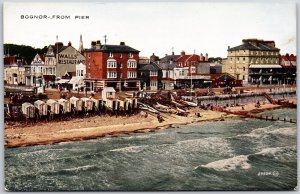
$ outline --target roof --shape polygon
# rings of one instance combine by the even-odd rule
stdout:
[[[282,55],[280,56],[280,60],[291,61],[296,61],[297,59],[297,57],[296,56],[292,54],[290,55],[287,53],[286,55]]]
[[[67,83],[71,80],[69,79],[61,79],[57,81],[56,80],[56,84],[60,84]]]
[[[275,47],[272,47],[266,44],[265,45],[263,41],[259,41],[257,44],[257,45],[252,44],[254,43],[246,42],[241,45],[227,49],[229,50],[228,51],[246,50],[254,50],[261,51],[259,50],[266,51],[279,51],[279,49]]]
[[[70,81],[68,82],[71,84],[84,84],[83,78],[81,77],[72,77]]]
[[[53,45],[49,45],[53,48],[53,52],[56,53],[57,53],[58,50],[58,54],[59,53],[68,47],[69,46],[64,46],[62,42],[58,42]]]
[[[248,67],[251,68],[282,68],[282,66],[277,64],[252,64]]]
[[[160,59],[160,63],[170,63],[170,61],[174,61],[174,62],[182,55],[168,55]]]
[[[105,92],[116,92],[114,88],[112,87],[104,87],[102,91]]]
[[[44,65],[44,61],[42,57],[38,54],[37,53],[31,63],[31,65],[39,66],[40,65]]]
[[[159,63],[158,65],[160,69],[165,70],[171,70],[175,68],[176,67],[176,63],[175,62],[171,63],[169,62],[165,62],[163,63]]]
[[[84,51],[90,52],[94,51],[111,52],[141,52],[133,48],[126,45],[102,45],[101,44],[100,49],[96,49],[96,47],[88,49],[87,49]]]
[[[184,55],[178,58],[177,58],[176,62],[184,62],[194,60],[196,59],[197,63],[199,60],[199,55],[198,55],[192,54],[194,55]]]
[[[225,77],[226,80],[227,78],[235,80],[235,77],[227,73],[220,73],[218,74],[210,74],[211,78],[211,80],[215,80],[219,79],[223,77]]]
[[[144,66],[141,68],[139,69],[142,71],[156,71],[160,70],[160,68],[156,63],[152,62],[149,62],[151,63]]]

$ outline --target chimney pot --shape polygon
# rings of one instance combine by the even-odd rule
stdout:
[[[72,46],[71,42],[69,40],[68,45],[68,46]]]

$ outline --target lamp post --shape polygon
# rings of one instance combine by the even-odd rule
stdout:
[[[191,79],[189,80],[191,80],[190,93],[191,97],[192,95],[192,64],[191,62],[190,69],[190,73]]]

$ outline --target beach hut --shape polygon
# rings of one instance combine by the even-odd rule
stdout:
[[[59,108],[59,103],[56,101],[52,99],[48,99],[50,100],[46,100],[48,101],[46,102],[48,106],[48,111],[49,109],[52,113],[56,114],[59,114],[60,113]]]
[[[44,102],[40,100],[38,100],[34,102],[34,106],[39,110],[39,114],[42,116],[43,115],[47,115],[47,104]]]
[[[78,98],[73,96],[73,97],[70,98],[70,102],[72,107],[77,111],[82,111],[82,100]]]
[[[114,99],[115,97],[116,92],[114,88],[112,87],[104,87],[102,91],[102,98],[103,100],[110,99]]]
[[[85,109],[85,110],[89,111],[93,110],[93,100],[89,98],[83,97],[85,98],[81,98],[83,105],[83,106]]]
[[[63,99],[59,99],[58,102],[64,113],[67,113],[71,112],[71,104],[69,100]]]
[[[110,109],[114,111],[114,110],[118,110],[119,106],[118,100],[114,99],[115,100],[107,99],[106,102],[106,107],[108,107]]]
[[[96,110],[100,110],[100,101],[98,99],[92,98],[91,99],[93,103],[93,109]]]
[[[25,103],[22,104],[22,112],[25,116],[27,118],[34,118],[35,116],[35,106],[33,104],[25,102]]]

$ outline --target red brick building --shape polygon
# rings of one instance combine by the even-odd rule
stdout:
[[[104,87],[113,87],[117,90],[138,90],[140,87],[140,82],[137,76],[139,55],[139,51],[126,45],[122,42],[118,45],[101,45],[101,43],[98,39],[98,41],[92,41],[91,47],[90,49],[86,49],[84,54],[86,61],[86,87],[93,91],[98,91]]]
[[[281,55],[280,58],[280,64],[282,67],[282,83],[285,84],[296,84],[297,72],[297,56],[292,54],[288,54],[288,53],[285,55]]]

